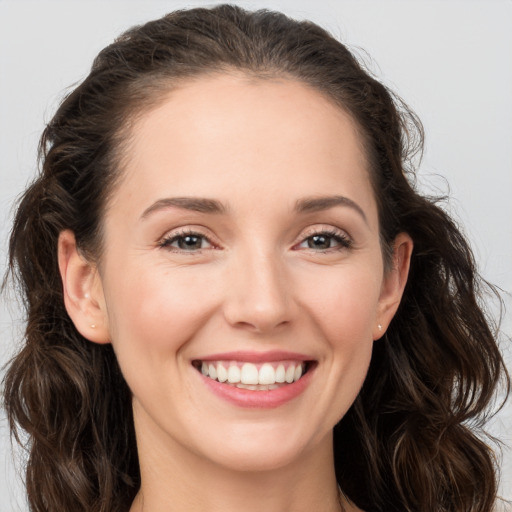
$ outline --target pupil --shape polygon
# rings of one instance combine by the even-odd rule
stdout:
[[[316,235],[312,237],[311,238],[308,244],[310,248],[318,248],[325,249],[329,248],[330,244],[330,238],[324,235]]]
[[[200,248],[201,246],[201,241],[200,237],[195,236],[191,235],[186,235],[188,236],[185,236],[181,239],[179,244],[181,249],[193,249]]]

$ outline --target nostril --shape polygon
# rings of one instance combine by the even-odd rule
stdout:
[[[233,285],[230,290],[229,295],[224,303],[224,316],[227,322],[236,329],[258,333],[265,333],[284,328],[290,324],[294,316],[293,301],[288,297],[289,281],[285,286],[281,281],[283,276],[278,276],[276,270],[246,268],[240,280],[236,279],[239,275],[233,276]]]
[[[253,318],[252,321],[242,321],[230,322],[233,328],[248,331],[259,334],[264,334],[278,330],[282,330],[291,324],[289,320],[278,320],[277,322],[270,319],[264,317],[262,314],[261,316]]]

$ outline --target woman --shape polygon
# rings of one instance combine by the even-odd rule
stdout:
[[[268,12],[249,13],[232,6],[178,12],[129,31],[100,53],[88,78],[67,97],[41,138],[43,172],[22,198],[11,238],[11,265],[26,295],[28,319],[25,347],[12,363],[5,380],[5,402],[12,426],[27,431],[31,443],[26,485],[32,510],[156,511],[169,510],[490,511],[497,497],[493,452],[466,426],[481,419],[505,370],[491,329],[478,304],[478,282],[471,252],[456,226],[441,209],[416,193],[406,178],[412,156],[421,146],[421,125],[408,109],[362,69],[347,49],[317,26]]]

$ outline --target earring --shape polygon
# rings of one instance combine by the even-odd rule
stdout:
[[[382,331],[382,325],[380,324],[378,324],[378,327],[379,331]]]
[[[91,324],[90,326],[93,330],[94,328],[95,330],[96,326],[95,324]]]

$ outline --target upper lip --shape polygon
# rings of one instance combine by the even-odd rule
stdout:
[[[271,351],[262,352],[254,351],[233,351],[213,354],[202,357],[195,358],[195,360],[206,361],[217,361],[221,360],[228,361],[239,361],[255,363],[287,360],[308,361],[315,360],[312,357],[304,354],[294,352],[279,350],[273,350]]]

